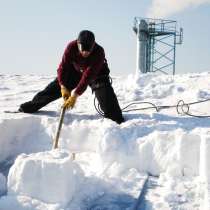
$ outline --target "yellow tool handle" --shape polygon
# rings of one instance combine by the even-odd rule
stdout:
[[[55,138],[53,144],[53,149],[59,148],[58,147],[58,143],[61,130],[64,117],[66,108],[64,107],[62,107],[60,115],[59,122]]]

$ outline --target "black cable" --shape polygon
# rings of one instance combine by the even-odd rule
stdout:
[[[150,102],[134,102],[129,104],[121,110],[124,112],[126,112],[139,110],[140,109],[133,109],[135,108],[131,109],[126,109],[129,107],[133,105],[145,104],[149,104],[153,106],[151,107],[140,108],[142,109],[140,110],[150,109],[156,109],[157,113],[158,111],[158,107],[154,104]]]
[[[210,99],[205,99],[207,100],[193,102],[191,103],[186,104],[188,103],[186,103],[182,100],[180,100],[177,104],[177,105],[176,109],[178,114],[184,114],[192,117],[205,118],[209,118],[210,116],[210,115],[195,115],[190,113],[190,105],[198,104],[199,103],[203,103],[207,101],[210,101]],[[180,111],[179,107],[180,109],[181,107],[181,113]]]
[[[94,99],[94,106],[97,112],[102,116],[104,116],[104,114],[101,108],[99,102],[96,106],[96,96]]]
[[[134,102],[129,104],[123,108],[122,107],[122,112],[138,111],[150,109],[154,109],[158,112],[163,109],[176,108],[177,113],[180,114],[184,114],[192,117],[205,118],[209,118],[210,116],[210,115],[195,115],[190,113],[190,105],[198,104],[199,103],[203,103],[209,101],[210,101],[210,99],[205,99],[207,100],[198,101],[189,103],[185,103],[184,100],[179,100],[177,104],[178,105],[174,105],[164,106],[166,105],[161,106],[157,106],[154,104],[150,102]],[[94,99],[94,105],[96,110],[100,115],[104,116],[104,114],[99,104],[99,102],[97,106],[96,103],[96,96]],[[140,108],[135,108],[127,109],[131,106],[135,105],[139,105],[140,104],[147,104],[151,105],[151,106]]]

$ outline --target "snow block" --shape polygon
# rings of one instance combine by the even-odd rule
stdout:
[[[178,146],[178,159],[180,164],[182,168],[182,172],[184,176],[195,176],[199,175],[199,171],[200,155],[200,148],[201,140],[199,135],[192,134],[188,133],[183,133],[179,141]]]
[[[18,156],[14,164],[11,168],[9,172],[8,179],[8,195],[23,195],[31,197],[36,199],[41,200],[47,203],[59,203],[64,206],[71,200],[75,192],[76,185],[77,181],[76,178],[77,174],[75,169],[76,165],[72,162],[70,153],[63,151],[56,150],[52,151],[36,153],[28,155],[24,154]]]
[[[203,183],[204,181],[205,185],[205,189],[204,206],[204,210],[209,210],[210,208],[210,170],[209,166],[210,162],[210,137],[204,135],[202,138],[200,148],[200,176]]]
[[[204,204],[204,210],[209,210],[210,208],[210,184],[207,184],[205,191]]]
[[[208,136],[203,136],[201,141],[200,150],[200,175],[201,177],[205,182],[210,184],[210,166],[209,168],[210,164],[210,137]]]

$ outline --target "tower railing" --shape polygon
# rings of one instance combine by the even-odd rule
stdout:
[[[177,44],[182,44],[183,40],[183,29],[181,28],[177,32],[177,22],[173,20],[154,19],[150,18],[146,18],[134,17],[134,24],[133,29],[137,36],[137,72],[142,72],[142,73],[159,71],[168,74],[171,70],[173,75],[175,73],[175,69],[176,47]]]

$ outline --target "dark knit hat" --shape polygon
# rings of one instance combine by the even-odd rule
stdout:
[[[95,41],[95,37],[93,32],[86,30],[84,30],[80,32],[78,36],[78,40],[77,38],[78,41],[81,45],[81,50],[84,51],[90,51],[93,46],[93,45]]]

